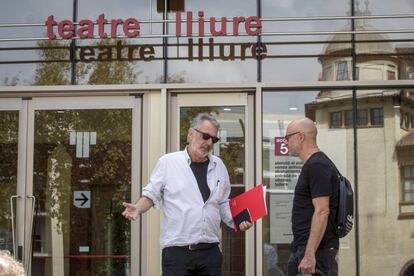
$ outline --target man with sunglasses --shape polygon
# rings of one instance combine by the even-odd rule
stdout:
[[[315,123],[311,120],[307,118],[302,118],[291,122],[287,128],[285,138],[287,142],[289,155],[299,157],[304,163],[295,188],[292,212],[292,223],[293,241],[291,245],[291,254],[288,264],[288,276],[305,275],[312,275],[329,276],[338,275],[336,270],[337,264],[335,259],[339,246],[339,238],[336,232],[336,216],[338,205],[339,183],[336,168],[326,155],[320,150],[316,142],[317,130]]]
[[[220,239],[220,220],[233,228],[231,212],[229,206],[230,182],[227,170],[221,159],[211,154],[213,144],[219,141],[218,135],[219,125],[215,118],[208,114],[203,113],[197,115],[193,120],[187,136],[188,145],[183,151],[166,154],[160,158],[152,173],[149,184],[143,189],[142,196],[136,204],[123,203],[125,209],[122,215],[130,220],[134,220],[152,207],[160,208],[160,203],[163,202],[163,221],[160,241],[162,250],[162,268],[164,276],[201,275],[221,275],[222,255],[218,246]],[[253,225],[245,220],[239,226],[243,232]]]

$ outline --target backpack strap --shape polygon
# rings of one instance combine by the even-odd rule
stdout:
[[[333,161],[323,152],[322,152],[333,166],[335,169],[338,175],[338,178],[342,178],[342,174],[340,172],[337,168]]]

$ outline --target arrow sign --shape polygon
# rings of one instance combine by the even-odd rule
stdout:
[[[73,196],[73,205],[78,208],[90,208],[91,191],[74,191]]]

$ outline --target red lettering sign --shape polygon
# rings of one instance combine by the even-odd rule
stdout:
[[[121,19],[116,19],[106,20],[104,14],[100,14],[96,21],[86,19],[80,20],[77,29],[76,23],[66,19],[59,21],[55,21],[53,15],[50,15],[45,22],[47,29],[47,35],[49,39],[57,39],[54,28],[57,27],[57,34],[64,39],[71,39],[76,36],[82,39],[95,38],[95,24],[97,27],[98,37],[103,39],[108,37],[109,32],[105,32],[105,25],[109,22],[110,36],[115,39],[118,35],[118,27],[122,27],[123,34],[131,39],[140,35],[140,25],[138,20],[134,18],[129,18],[125,20]],[[245,33],[249,35],[255,36],[260,34],[262,27],[260,18],[256,16],[245,17],[241,16],[233,17],[232,23],[224,16],[219,20],[214,17],[210,17],[208,21],[209,24],[205,24],[204,11],[199,11],[196,23],[198,32],[197,37],[204,37],[206,32],[205,25],[208,26],[208,32],[214,36],[226,36],[229,29],[234,36],[238,36],[240,27],[244,29]],[[176,37],[183,35],[190,37],[193,36],[193,12],[187,10],[186,14],[186,22],[184,34],[182,34],[181,24],[182,18],[181,12],[176,12]]]
[[[288,151],[287,142],[285,138],[283,137],[275,137],[274,141],[275,147],[275,156],[284,156],[288,155]]]

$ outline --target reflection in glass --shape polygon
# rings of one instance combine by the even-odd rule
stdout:
[[[287,146],[285,138],[287,125],[292,120],[304,116],[305,108],[304,104],[313,100],[317,94],[316,92],[301,93],[293,92],[264,92],[263,98],[263,184],[267,186],[268,193],[266,197],[269,214],[263,218],[263,275],[285,275],[287,272],[287,262],[290,255],[290,244],[292,240],[291,223],[291,212],[294,188],[301,169],[302,163],[299,158],[288,155]]]
[[[125,275],[129,270],[130,229],[128,222],[121,217],[122,201],[129,201],[131,177],[131,138],[132,110],[52,110],[52,111],[35,111],[33,194],[37,198],[34,218],[32,275]]]
[[[327,2],[323,2],[323,4],[318,4],[304,0],[298,1],[284,1],[262,0],[261,3],[262,7],[262,11],[263,17],[293,17],[316,16],[342,16],[346,14],[350,9],[349,2],[341,0],[334,0]]]
[[[411,261],[414,250],[414,245],[411,241],[412,229],[414,229],[414,203],[412,197],[413,185],[411,169],[414,164],[414,128],[410,119],[414,114],[414,92],[410,89],[379,89],[377,90],[358,90],[358,109],[367,110],[368,120],[368,127],[358,129],[358,176],[359,198],[360,246],[361,260],[369,257],[367,262],[361,262],[361,271],[368,275],[381,271],[383,275],[397,275],[403,270],[404,264]],[[387,226],[385,230],[381,225]],[[393,237],[392,241],[387,239]]]
[[[0,111],[0,207],[0,250],[6,250],[13,252],[12,222],[11,213],[11,196],[16,195],[17,179],[18,143],[18,111]],[[15,208],[15,202],[13,199],[13,204]]]
[[[44,23],[49,15],[53,15],[57,18],[67,19],[71,19],[73,14],[73,0],[64,0],[57,2],[52,2],[48,0],[40,0],[36,1],[26,0],[21,0],[10,2],[3,4],[0,10],[0,24],[12,24],[16,23],[33,25],[29,27],[14,27],[0,28],[0,37],[5,38],[36,38],[40,38],[45,36],[45,28]],[[38,43],[30,40],[23,41],[1,42],[0,61],[19,61],[16,63],[12,62],[8,64],[0,64],[0,85],[32,85],[34,81],[35,69],[36,65],[28,61],[39,60],[38,51],[32,48],[37,47]],[[50,71],[49,73],[57,74],[57,72]],[[14,48],[14,50],[10,50],[7,48]],[[32,26],[37,24],[41,26]]]
[[[343,174],[352,179],[353,173],[353,162],[352,129],[343,128],[343,109],[352,109],[352,96],[351,92],[331,93],[314,91],[300,92],[293,91],[291,92],[264,92],[263,97],[263,182],[268,188],[267,203],[269,215],[263,219],[263,267],[264,275],[285,275],[287,271],[287,263],[290,256],[290,244],[293,238],[291,227],[291,212],[295,186],[303,164],[299,158],[288,155],[287,146],[285,138],[287,125],[293,120],[307,116],[316,122],[318,130],[318,144],[321,150],[327,154],[335,163],[338,168]],[[339,269],[343,275],[353,275],[355,263],[354,249],[349,237],[341,240],[341,247],[338,255]],[[347,103],[339,105],[334,98],[347,96]],[[276,265],[271,261],[275,251],[277,259]]]
[[[192,119],[198,114],[204,112],[210,113],[216,118],[220,125],[220,129],[219,133],[220,141],[214,145],[213,154],[222,159],[228,171],[231,185],[231,191],[230,198],[231,198],[245,191],[244,170],[245,172],[245,108],[236,106],[222,106],[218,107],[182,107],[180,110],[180,149],[185,149],[187,135]],[[237,275],[245,275],[245,233],[240,231],[236,233],[231,229],[223,224],[222,231],[221,247],[223,255],[222,275],[226,275],[230,276]]]
[[[253,36],[221,36],[207,37],[210,33],[210,25],[208,21],[204,23],[204,31],[206,36],[200,38],[201,44],[198,35],[199,32],[198,23],[193,23],[193,37],[186,37],[168,38],[168,74],[167,81],[172,83],[177,82],[206,83],[212,82],[229,83],[255,82],[257,79],[257,60],[251,57],[255,53],[257,38]],[[194,20],[198,18],[198,11],[202,11],[204,19],[209,20],[211,16],[217,20],[216,29],[218,32],[220,28],[221,17],[225,17],[231,19],[235,16],[241,16],[248,17],[257,15],[257,5],[255,1],[245,1],[229,0],[225,1],[217,0],[206,1],[185,1],[185,12],[182,12],[182,20],[186,20],[186,11],[192,11]],[[173,23],[168,25],[168,34],[176,34],[176,25]],[[232,33],[233,29],[232,22],[227,22],[227,33]],[[176,20],[176,13],[168,13],[168,19]],[[252,46],[242,51],[242,44],[248,43]],[[243,22],[239,27],[240,34],[245,33]],[[182,29],[184,33],[186,23],[182,23]],[[242,54],[246,54],[246,59],[241,60]]]
[[[408,202],[414,202],[414,167],[413,165],[411,166],[404,166],[403,169],[403,201]]]

